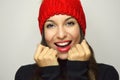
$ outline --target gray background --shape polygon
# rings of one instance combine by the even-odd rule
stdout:
[[[35,53],[36,46],[41,40],[40,32],[39,31],[37,19],[40,2],[40,0],[0,0],[0,80],[14,80],[14,75],[18,68],[22,65],[34,63],[33,57],[34,51]],[[120,32],[120,0],[82,0],[82,2],[85,12],[87,20],[87,29],[86,38],[92,47],[93,47],[97,61],[97,62],[102,63],[110,64],[114,66],[118,71],[120,73],[120,36],[119,38]]]

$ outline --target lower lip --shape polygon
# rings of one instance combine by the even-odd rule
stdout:
[[[57,47],[57,50],[61,52],[68,52],[68,51],[70,48],[70,46],[65,46],[67,47]]]

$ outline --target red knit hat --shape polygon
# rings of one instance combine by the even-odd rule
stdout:
[[[68,15],[74,17],[78,22],[84,34],[85,34],[86,26],[85,14],[84,13],[80,0],[43,0],[41,6],[40,7],[38,20],[39,22],[39,27],[42,35],[42,33],[45,21],[52,16],[59,14]]]

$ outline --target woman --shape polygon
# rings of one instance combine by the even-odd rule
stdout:
[[[92,49],[85,39],[86,28],[86,24],[85,15],[83,9],[79,0],[43,0],[41,5],[40,8],[38,20],[39,22],[39,26],[41,33],[42,37],[42,41],[41,44],[39,44],[37,48],[34,56],[35,64],[27,65],[20,67],[20,68],[17,72],[15,78],[15,80],[119,80],[119,77],[117,72],[114,67],[109,65],[96,63],[96,61],[94,57],[94,54]]]

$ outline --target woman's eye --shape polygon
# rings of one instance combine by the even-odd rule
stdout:
[[[73,26],[75,23],[71,21],[72,22],[67,22],[67,26]]]
[[[53,24],[49,24],[45,26],[48,28],[53,28],[55,26]]]

